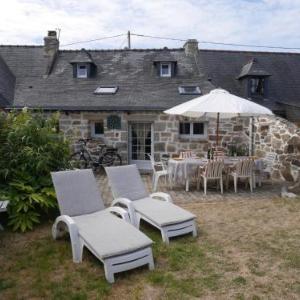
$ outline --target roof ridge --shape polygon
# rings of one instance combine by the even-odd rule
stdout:
[[[272,54],[277,55],[277,54],[294,55],[300,55],[300,52],[285,52],[267,51],[260,51],[244,50],[240,50],[222,49],[200,49],[197,51],[208,52],[224,52],[239,53],[262,54],[268,54],[268,55]]]
[[[6,44],[8,45],[4,44],[0,44],[0,47],[15,47],[22,48],[20,47],[29,48],[41,48],[44,46],[42,45],[18,45]]]
[[[184,51],[184,48],[170,48],[166,49],[162,48],[145,48],[127,49],[90,49],[84,48],[86,51],[91,52],[143,52],[158,51],[156,52],[163,51]],[[80,49],[59,49],[60,52],[79,52],[82,50]]]

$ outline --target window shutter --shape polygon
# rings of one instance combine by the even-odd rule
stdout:
[[[171,62],[171,77],[175,77],[176,75],[176,70],[177,72],[176,67],[176,63],[175,62]]]
[[[88,77],[96,77],[97,70],[97,66],[93,64],[90,64],[90,76]]]
[[[91,76],[91,64],[89,63],[87,63],[87,78],[90,78]]]
[[[77,78],[77,64],[75,63],[72,64],[73,70],[73,78]]]
[[[161,77],[160,76],[161,63],[156,63],[155,65],[157,73],[157,76]]]

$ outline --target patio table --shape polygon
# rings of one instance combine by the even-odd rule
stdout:
[[[204,158],[188,158],[186,159],[169,159],[168,164],[168,169],[170,185],[172,186],[177,183],[185,183],[185,187],[186,191],[189,191],[189,182],[191,177],[195,176],[197,171],[199,167],[205,166],[208,160]],[[225,167],[231,167],[235,165],[239,161],[248,157],[228,157],[224,159],[224,163]],[[263,161],[260,159],[255,159],[255,170],[259,171],[263,169]]]

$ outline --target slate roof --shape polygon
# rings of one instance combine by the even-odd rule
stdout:
[[[50,75],[45,76],[45,71],[49,58],[44,55],[44,50],[42,46],[0,46],[0,56],[4,58],[5,64],[0,58],[0,104],[8,106],[66,110],[163,110],[192,99],[195,95],[180,95],[177,88],[181,85],[198,85],[204,95],[217,86],[242,97],[246,97],[242,76],[260,73],[270,75],[268,99],[256,100],[262,104],[274,110],[281,110],[284,104],[300,107],[300,54],[290,53],[257,52],[239,51],[211,50],[199,50],[196,58],[186,55],[183,49],[99,50],[60,50],[51,69]],[[85,79],[73,78],[72,63],[76,60],[91,60],[97,67],[97,77]],[[157,75],[155,61],[176,61],[177,70],[175,78],[162,78]],[[99,85],[104,86],[118,85],[118,92],[114,95],[95,95],[94,91]],[[16,79],[14,84],[14,75]]]
[[[153,61],[161,53],[165,53],[164,49],[142,50],[89,50],[90,57],[97,66],[97,77],[85,79],[74,78],[71,63],[82,51],[66,50],[60,51],[51,73],[46,79],[44,75],[44,66],[48,60],[44,56],[42,47],[0,46],[0,53],[7,63],[17,78],[14,102],[14,107],[21,107],[26,106],[36,108],[70,110],[163,110],[192,99],[193,95],[180,95],[178,91],[178,85],[198,85],[203,93],[207,93],[214,87],[197,68],[193,58],[186,56],[183,49],[169,49],[170,54],[177,62],[177,73],[175,78],[162,78],[158,77]],[[101,85],[118,85],[118,92],[114,95],[95,95],[94,90]]]
[[[283,104],[287,104],[293,106],[300,107],[300,53],[294,53],[262,52],[215,50],[199,50],[198,62],[199,66],[215,86],[223,88],[239,96],[246,97],[243,84],[243,80],[238,80],[237,78],[241,72],[242,67],[254,58],[259,62],[260,66],[270,74],[268,85],[268,100],[262,101],[262,104],[271,108],[275,106],[279,107]]]
[[[7,65],[4,61],[0,55],[0,107],[4,107],[8,106],[12,103],[14,95],[15,79],[15,77],[10,70]]]

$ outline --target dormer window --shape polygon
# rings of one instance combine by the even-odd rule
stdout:
[[[87,78],[88,76],[88,71],[87,64],[77,64],[77,78]]]
[[[266,78],[262,77],[254,77],[249,79],[249,88],[250,96],[265,96],[266,84]]]
[[[81,49],[77,54],[70,62],[73,68],[73,77],[76,78],[91,78],[96,77],[97,71],[97,67],[95,63],[92,58],[91,54],[87,51],[85,49]]]
[[[160,76],[163,77],[171,77],[171,63],[161,63],[160,66]]]

